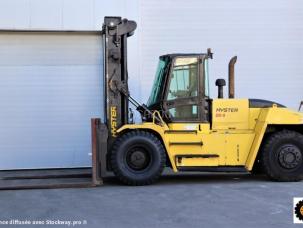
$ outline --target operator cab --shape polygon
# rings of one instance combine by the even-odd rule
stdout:
[[[151,92],[147,105],[148,109],[160,111],[162,115],[167,121],[174,122],[208,122],[210,117],[209,116],[210,105],[209,101],[209,87],[208,64],[208,59],[213,57],[209,49],[208,54],[168,54],[160,57],[153,86]]]

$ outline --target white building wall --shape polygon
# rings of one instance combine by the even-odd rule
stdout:
[[[142,88],[150,89],[156,66],[157,56],[171,52],[205,52],[207,48],[211,47],[214,53],[214,59],[210,61],[210,86],[213,98],[218,94],[215,85],[215,79],[220,78],[227,79],[229,59],[234,55],[239,56],[236,65],[236,97],[262,98],[276,101],[296,109],[303,97],[303,1],[297,0],[286,1],[282,0],[274,0],[266,1],[260,0],[250,1],[232,0],[228,1],[220,0],[210,1],[192,0],[188,1],[178,0],[168,0],[164,1],[150,0],[141,2],[141,23],[139,27],[141,31],[141,41],[140,45],[141,55],[141,72],[147,80],[142,81]],[[147,100],[147,94],[143,93],[143,100]]]
[[[219,0],[210,1],[200,0],[167,0],[163,1],[155,0],[142,1],[136,0],[113,0],[109,1],[101,0],[0,0],[0,29],[51,30],[100,30],[102,25],[103,17],[107,15],[121,16],[136,20],[139,24],[135,35],[129,41],[129,65],[130,83],[133,95],[145,102],[148,96],[156,67],[157,57],[162,54],[170,52],[203,52],[210,46],[215,53],[215,58],[210,65],[211,75],[211,86],[212,95],[215,96],[214,80],[219,77],[227,78],[227,66],[229,58],[233,55],[238,55],[238,62],[236,68],[236,95],[240,97],[253,97],[276,100],[296,109],[298,105],[298,101],[303,99],[303,94],[300,82],[303,72],[302,58],[303,54],[303,2],[299,0],[271,0],[265,1],[261,0],[249,1],[233,0],[229,1]]]
[[[139,0],[112,0],[108,1],[104,0],[0,0],[0,29],[13,30],[55,30],[64,31],[68,30],[81,31],[101,31],[104,16],[119,16],[137,21],[139,21]],[[135,36],[131,37],[128,42],[129,48],[129,64],[130,86],[135,97],[140,97],[140,91],[139,69],[139,65],[137,59],[139,55],[139,40],[140,34],[138,30]]]
[[[103,16],[108,15],[120,15],[125,16],[127,8],[125,0],[100,1],[98,0],[0,0],[0,27],[3,29],[26,29],[58,30],[93,30],[100,29],[100,25],[102,25]]]

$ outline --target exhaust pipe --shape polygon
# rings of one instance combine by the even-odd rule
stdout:
[[[235,81],[234,70],[234,66],[237,60],[237,56],[232,57],[229,63],[229,98],[234,98],[235,96]]]

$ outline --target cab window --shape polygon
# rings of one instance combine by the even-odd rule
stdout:
[[[198,92],[199,70],[199,64],[198,57],[194,57],[179,57],[174,60],[173,67],[170,76],[170,80],[168,85],[167,100],[167,108],[171,120],[181,121],[185,121],[196,120],[199,118],[198,99]]]
[[[167,99],[168,100],[172,100],[180,98],[194,97],[198,95],[198,59],[196,58],[177,58],[174,63],[169,88]]]
[[[170,118],[175,119],[181,119],[179,120],[186,119],[194,119],[198,118],[198,109],[197,105],[181,105],[183,106],[173,107],[175,108],[170,108],[169,111]]]

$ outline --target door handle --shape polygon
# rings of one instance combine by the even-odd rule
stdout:
[[[166,105],[169,106],[173,105],[175,103],[173,102],[166,102]]]

